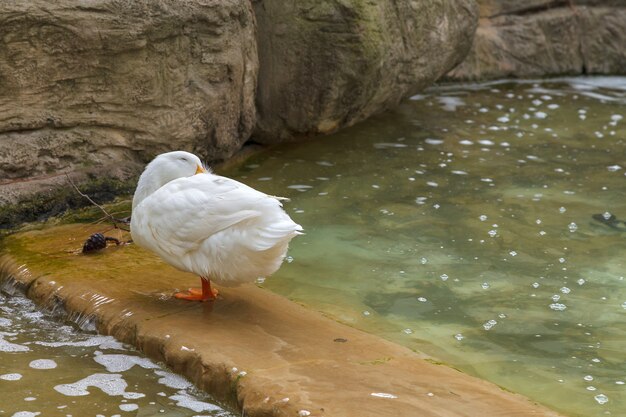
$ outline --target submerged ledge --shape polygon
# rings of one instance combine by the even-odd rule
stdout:
[[[198,277],[172,269],[154,256],[134,245],[111,247],[95,255],[80,255],[81,242],[92,233],[103,231],[102,225],[73,224],[12,235],[5,239],[0,260],[0,287],[6,291],[17,288],[43,307],[59,310],[82,325],[112,336],[141,350],[151,359],[165,363],[174,371],[184,375],[209,394],[236,407],[249,417],[308,416],[401,416],[555,416],[559,415],[519,395],[505,391],[493,384],[467,375],[445,366],[433,364],[411,350],[339,323],[270,292],[252,285],[222,289],[216,302],[192,303],[172,298],[174,290],[198,285]],[[108,234],[124,239],[118,230]]]

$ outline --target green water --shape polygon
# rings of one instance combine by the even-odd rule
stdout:
[[[193,416],[234,417],[232,413],[217,405],[203,393],[197,391],[189,381],[168,371],[127,346],[123,345],[110,336],[100,336],[83,332],[67,324],[63,324],[47,316],[35,307],[31,301],[21,297],[6,297],[0,293],[0,415],[17,417],[52,416],[94,417],[101,416],[148,416],[189,417]]]
[[[481,377],[571,416],[626,416],[626,230],[624,222],[613,228],[591,218],[595,214],[611,213],[626,221],[626,78],[577,78],[537,82],[503,83],[447,87],[429,91],[401,105],[398,109],[332,136],[277,148],[258,156],[239,169],[226,173],[270,194],[291,197],[285,208],[307,231],[292,242],[289,259],[278,273],[265,281],[265,287],[328,313],[344,322],[434,356],[459,369]]]

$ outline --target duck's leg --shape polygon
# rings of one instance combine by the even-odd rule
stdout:
[[[209,279],[207,278],[201,277],[202,288],[190,288],[188,292],[184,292],[176,293],[175,296],[176,298],[183,299],[191,301],[202,301],[215,300],[218,294],[218,290],[212,287]]]

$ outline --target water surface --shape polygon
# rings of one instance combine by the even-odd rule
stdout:
[[[626,223],[605,224],[591,217],[597,214],[626,220],[626,78],[577,78],[531,82],[503,82],[432,89],[401,105],[398,109],[335,135],[303,143],[283,146],[258,156],[229,174],[270,194],[291,197],[285,208],[307,231],[292,242],[289,261],[264,286],[326,312],[343,321],[434,356],[459,369],[491,381],[572,416],[626,416]]]
[[[187,417],[195,416],[234,417],[232,413],[219,406],[206,395],[195,389],[189,381],[163,368],[129,347],[118,342],[110,336],[100,336],[83,332],[68,324],[61,323],[47,316],[35,307],[31,301],[21,297],[6,297],[0,293],[0,415],[20,417],[45,416],[152,416]]]

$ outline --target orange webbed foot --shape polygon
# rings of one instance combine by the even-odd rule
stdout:
[[[202,283],[202,288],[189,288],[188,292],[183,292],[175,293],[174,296],[179,299],[182,299],[190,301],[212,301],[216,299],[218,294],[218,290],[212,287],[209,280],[201,277]]]

